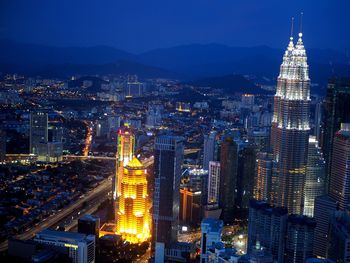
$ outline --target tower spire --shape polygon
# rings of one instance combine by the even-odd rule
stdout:
[[[293,35],[294,21],[294,17],[292,17],[291,20],[291,31],[289,44],[287,50],[292,51],[294,47],[293,39]]]
[[[294,21],[294,17],[292,17],[291,20],[291,26],[290,41],[294,40],[293,39],[293,35]]]
[[[300,17],[300,28],[299,35],[302,34],[302,28],[303,16],[303,12],[301,12]]]

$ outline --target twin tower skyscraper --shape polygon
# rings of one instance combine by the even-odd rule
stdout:
[[[274,100],[274,110],[272,122],[271,139],[271,143],[275,165],[275,179],[273,183],[276,190],[273,194],[273,202],[275,205],[287,208],[290,214],[303,214],[304,192],[304,188],[309,134],[310,130],[309,118],[310,106],[310,87],[309,68],[307,62],[307,57],[302,38],[302,32],[298,33],[298,41],[294,45],[293,36],[293,25],[289,44],[283,58],[277,82],[277,88]]]

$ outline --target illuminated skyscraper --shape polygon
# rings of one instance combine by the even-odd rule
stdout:
[[[150,237],[150,222],[149,207],[150,209],[147,190],[147,181],[146,176],[147,172],[140,161],[135,156],[123,169],[123,176],[120,182],[119,200],[117,218],[117,233],[121,235],[126,240],[133,243],[142,242],[146,240]]]
[[[214,204],[218,205],[219,201],[219,197],[220,177],[220,162],[213,161],[209,161],[209,171],[208,188],[208,192],[207,203],[211,205]]]
[[[309,136],[309,142],[308,153],[306,174],[304,190],[304,215],[308,216],[313,217],[314,213],[314,206],[315,198],[324,194],[325,192],[325,163],[319,146],[315,136]]]
[[[303,211],[303,191],[305,178],[309,129],[310,131],[309,122],[310,89],[309,69],[305,50],[302,39],[302,33],[299,33],[299,38],[295,46],[291,37],[288,47],[283,57],[283,61],[280,68],[280,73],[278,77],[276,93],[274,99],[274,113],[272,123],[271,143],[273,151],[273,157],[276,162],[277,173],[278,177],[278,186],[279,190],[277,198],[278,206],[282,206],[288,208],[288,212],[294,214],[301,214]]]
[[[117,196],[121,196],[119,191],[122,178],[124,172],[123,170],[124,166],[126,166],[133,157],[134,153],[135,142],[135,138],[130,128],[123,126],[125,127],[121,127],[118,131],[118,138],[117,153],[116,174],[114,179],[113,190],[113,195],[115,200],[116,200]]]

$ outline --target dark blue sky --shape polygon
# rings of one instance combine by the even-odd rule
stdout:
[[[171,47],[176,45],[198,43],[219,43],[234,46],[244,46],[267,45],[273,47],[283,48],[287,45],[290,27],[290,16],[296,16],[296,27],[298,28],[300,11],[304,12],[303,27],[305,44],[309,47],[328,48],[343,50],[350,48],[350,0],[191,0],[134,0],[86,1],[69,0],[51,1],[47,0],[35,1],[0,0],[0,37],[23,42],[36,43],[60,46],[80,46],[109,45],[133,52],[140,52],[156,48]]]

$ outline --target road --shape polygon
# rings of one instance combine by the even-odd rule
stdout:
[[[86,194],[84,198],[81,198],[77,200],[71,205],[63,209],[59,213],[53,214],[46,218],[44,218],[40,224],[30,229],[24,233],[20,234],[14,237],[22,240],[26,240],[31,238],[35,236],[35,234],[58,223],[71,214],[76,210],[80,209],[84,202],[90,202],[96,198],[102,195],[106,195],[111,191],[112,187],[112,182],[111,178],[107,178],[98,186],[87,194]],[[6,241],[0,244],[0,251],[5,251],[8,247],[8,242]]]

